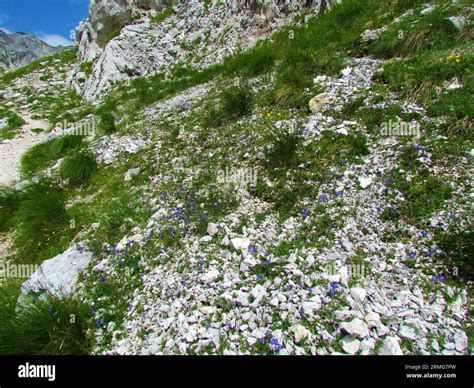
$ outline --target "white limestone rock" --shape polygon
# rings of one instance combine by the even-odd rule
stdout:
[[[390,336],[385,338],[381,347],[378,351],[379,356],[380,355],[403,355],[403,353],[400,347],[399,343],[399,339],[396,337],[390,337]]]
[[[79,274],[86,269],[93,258],[92,253],[85,251],[80,251],[75,247],[71,247],[63,253],[51,259],[44,261],[36,272],[22,285],[18,303],[22,304],[25,299],[30,292],[35,294],[42,298],[48,293],[59,298],[68,297],[75,289],[79,280]]]

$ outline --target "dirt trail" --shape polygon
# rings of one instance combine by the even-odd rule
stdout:
[[[5,140],[0,142],[0,186],[9,186],[16,182],[20,179],[20,172],[19,170],[21,157],[25,151],[46,139],[47,135],[45,132],[37,133],[33,132],[32,129],[37,128],[48,129],[48,123],[44,121],[32,119],[29,113],[25,112],[19,112],[19,115],[25,120],[26,124],[21,128],[20,133],[10,140]]]

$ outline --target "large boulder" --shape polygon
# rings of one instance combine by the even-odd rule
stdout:
[[[49,294],[59,298],[68,297],[75,289],[79,280],[79,274],[87,268],[93,257],[92,253],[74,248],[70,248],[63,253],[51,259],[44,261],[38,269],[27,281],[23,283],[18,301],[18,304],[23,304],[32,294],[42,299]]]

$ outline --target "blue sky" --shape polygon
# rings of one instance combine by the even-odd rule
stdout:
[[[88,14],[89,0],[0,0],[0,28],[7,32],[26,32],[37,36],[48,43],[54,46],[72,44],[73,42],[70,36],[70,31],[74,29]]]

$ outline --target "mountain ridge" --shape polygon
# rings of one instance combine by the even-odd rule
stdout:
[[[4,71],[10,71],[33,62],[35,60],[57,52],[63,49],[65,47],[59,46],[55,47],[51,46],[37,37],[31,34],[19,32],[9,34],[2,30],[0,30],[0,68]]]

